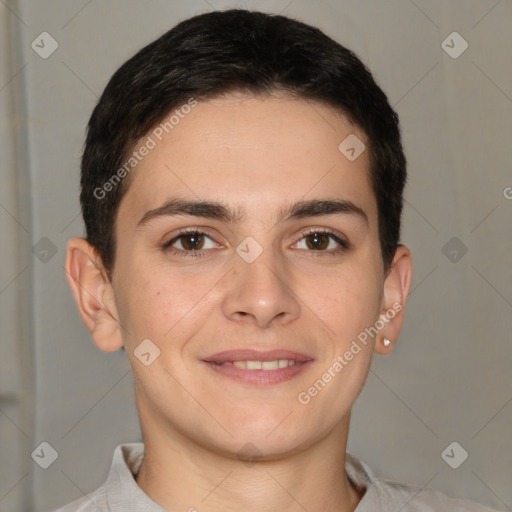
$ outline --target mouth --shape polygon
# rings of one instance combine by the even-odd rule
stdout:
[[[289,380],[300,374],[313,362],[313,358],[304,354],[285,350],[275,350],[263,352],[252,350],[231,350],[212,355],[203,360],[212,370],[221,375],[247,384],[265,386],[278,384]]]

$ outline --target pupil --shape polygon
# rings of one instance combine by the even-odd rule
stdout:
[[[317,249],[321,249],[325,248],[328,244],[328,240],[326,236],[326,235],[319,233],[312,233],[308,239],[308,244],[309,248]]]
[[[191,234],[186,236],[185,240],[185,244],[184,244],[187,249],[197,250],[198,249],[202,246],[202,235],[196,234]]]

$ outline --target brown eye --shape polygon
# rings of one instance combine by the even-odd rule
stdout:
[[[306,236],[306,244],[309,249],[318,250],[322,250],[326,249],[329,245],[330,239],[331,238],[328,234],[324,233],[315,233],[310,234]]]
[[[309,250],[312,252],[320,252],[328,254],[332,254],[348,250],[350,247],[349,243],[332,232],[330,231],[312,230],[308,232],[302,233],[302,238],[294,244],[294,247],[300,249]]]
[[[184,235],[180,236],[181,244],[184,250],[199,250],[203,248],[204,242],[204,235],[199,233],[191,233]]]
[[[188,253],[190,255],[198,255],[203,254],[199,251],[218,248],[218,246],[212,238],[205,233],[198,231],[186,231],[175,237],[163,245],[163,249],[184,255]]]

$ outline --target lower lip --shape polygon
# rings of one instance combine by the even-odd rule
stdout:
[[[250,370],[238,368],[232,364],[220,364],[204,361],[211,369],[217,373],[241,382],[253,385],[264,386],[268,386],[278,384],[290,380],[306,370],[313,361],[309,360],[290,366],[273,370]]]

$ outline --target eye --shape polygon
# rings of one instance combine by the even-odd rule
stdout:
[[[318,229],[314,229],[305,233],[301,233],[302,237],[294,246],[295,248],[315,251],[320,252],[334,252],[347,250],[349,248],[349,244],[331,231]]]
[[[176,236],[162,245],[163,249],[181,256],[187,256],[200,257],[205,255],[203,251],[219,248],[220,246],[213,238],[206,233],[197,229],[188,229],[182,231]],[[331,231],[323,229],[314,229],[301,233],[301,239],[291,247],[295,248],[315,252],[331,254],[348,250],[350,247],[349,243]]]
[[[203,254],[198,251],[219,248],[218,244],[209,236],[205,233],[197,230],[188,230],[186,231],[182,231],[181,233],[164,244],[163,248],[171,251],[172,252],[179,253],[189,256],[198,256]],[[184,254],[185,253],[191,253],[189,254]]]

